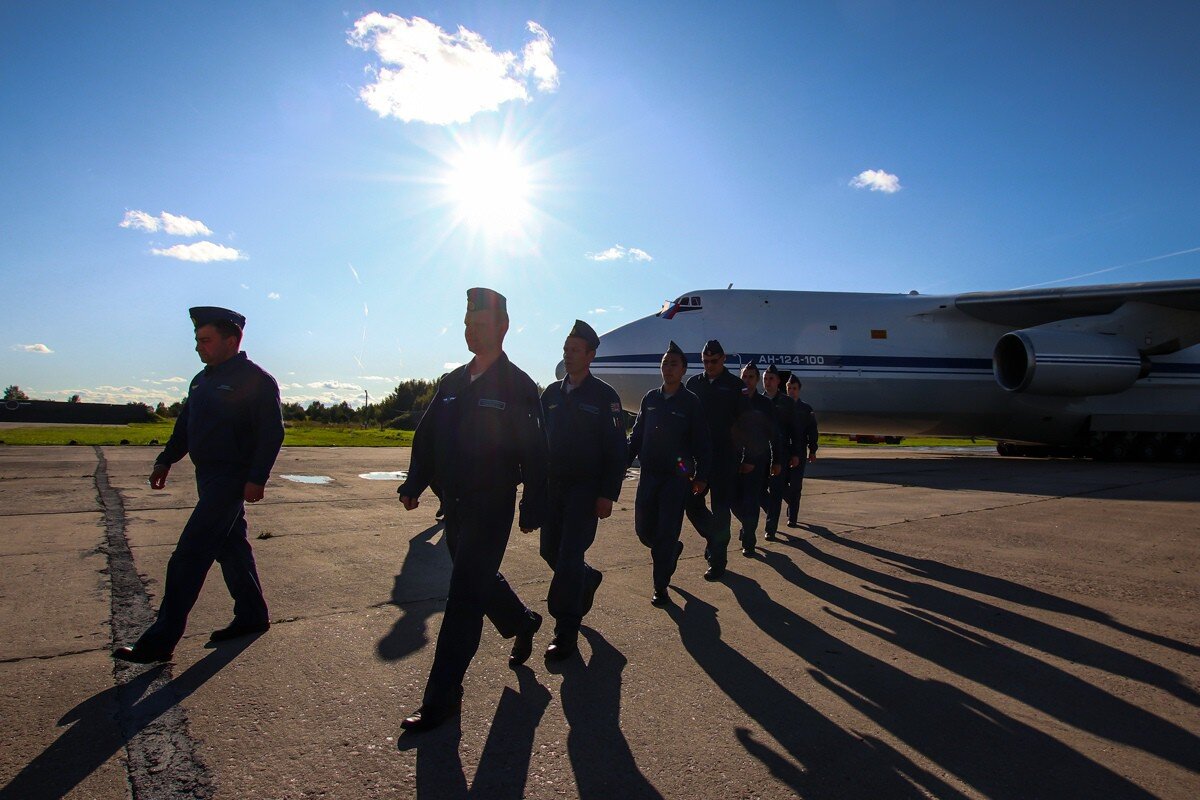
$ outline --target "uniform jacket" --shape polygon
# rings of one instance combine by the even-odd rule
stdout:
[[[794,401],[783,391],[778,391],[773,399],[763,395],[766,400],[771,403],[775,414],[776,423],[779,429],[782,449],[785,462],[793,456],[804,457],[804,445],[796,428],[796,411]]]
[[[795,404],[796,408],[795,415],[796,421],[795,425],[797,433],[797,450],[802,455],[805,447],[809,456],[814,455],[818,448],[818,431],[817,420],[813,408],[802,400],[796,400]]]
[[[246,482],[265,485],[282,444],[284,435],[278,386],[273,377],[248,359],[244,351],[220,364],[206,367],[192,379],[187,397],[166,445],[155,464],[171,465],[189,454],[196,467],[211,468],[227,467],[246,471]]]
[[[714,460],[739,462],[743,460],[743,455],[733,439],[734,424],[742,414],[749,410],[748,390],[742,380],[725,369],[715,380],[710,381],[704,373],[693,376],[686,382],[685,387],[699,398],[709,428]]]
[[[566,392],[566,378],[547,387],[540,400],[545,420],[549,449],[550,476],[552,480],[566,482],[595,481],[598,485],[600,495],[615,502],[619,497],[628,463],[628,450],[623,413],[618,395],[611,386],[589,373],[580,385]]]
[[[682,386],[670,397],[663,394],[661,387],[650,391],[642,399],[638,416],[630,436],[630,459],[638,458],[643,472],[691,475],[697,480],[707,481],[712,459],[710,436],[699,399]]]
[[[472,383],[468,365],[461,366],[443,377],[414,434],[408,478],[398,489],[400,495],[416,498],[435,480],[443,496],[457,496],[468,500],[479,494],[514,490],[518,483],[524,484],[519,526],[523,528],[539,528],[544,514],[547,473],[547,449],[540,404],[535,383],[503,354]]]
[[[752,392],[748,398],[750,410],[742,414],[734,423],[733,435],[735,447],[739,447],[743,455],[743,460],[764,463],[779,464],[786,460],[774,407],[770,400],[760,393]]]

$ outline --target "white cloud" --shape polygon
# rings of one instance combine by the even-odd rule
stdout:
[[[202,222],[179,215],[174,215],[164,211],[161,215],[162,227],[164,232],[171,235],[190,237],[205,235],[212,235],[212,231]]]
[[[123,228],[129,228],[152,232],[162,231],[170,235],[189,237],[204,235],[211,235],[212,231],[202,222],[180,215],[176,215],[163,211],[159,218],[139,210],[127,211],[119,226]]]
[[[241,285],[240,283],[241,288],[245,290],[249,290],[250,287],[246,284],[242,283]]]
[[[608,313],[606,308],[597,308],[589,311],[586,313],[596,315],[604,314]]]
[[[270,292],[267,296],[268,299],[273,300],[279,300],[281,296],[278,292]]]
[[[78,393],[82,402],[120,404],[138,402],[153,406],[160,402],[170,404],[182,399],[183,392],[172,393],[169,389],[157,389],[135,386],[109,386],[105,385],[91,388],[71,388],[40,392],[39,395],[48,399],[65,400]]]
[[[364,389],[360,385],[346,383],[336,380],[320,381],[310,382],[304,385],[308,388],[360,392]]]
[[[526,44],[520,56],[511,52],[495,52],[481,35],[460,26],[453,35],[421,17],[406,18],[373,12],[357,20],[349,34],[348,44],[376,53],[384,66],[367,69],[373,80],[360,90],[359,96],[368,107],[382,117],[394,116],[406,122],[417,121],[441,125],[466,122],[479,112],[497,110],[502,103],[531,99],[526,81],[532,79],[540,92],[552,91],[558,86],[558,70],[552,59],[554,42],[542,26],[529,21],[527,28],[535,37]]]
[[[132,211],[127,211],[122,221],[119,226],[123,228],[131,228],[151,232],[159,231],[160,223],[158,218],[145,212],[137,210]]]
[[[286,402],[292,402],[306,406],[315,401],[319,401],[326,406],[331,406],[346,402],[352,407],[358,407],[364,404],[364,397],[361,390],[355,391],[344,384],[337,388],[327,389],[320,391],[300,391],[292,390],[284,391],[285,387],[281,385],[281,401]],[[304,389],[296,383],[295,388]]]
[[[38,354],[51,354],[55,352],[43,343],[36,343],[34,344],[14,344],[11,349],[15,351],[26,352]]]
[[[440,336],[445,334],[449,330],[448,326],[443,326],[440,330],[438,335]]]
[[[358,376],[359,380],[391,382],[399,383],[401,379],[399,376],[380,376],[368,375],[366,376]]]
[[[353,266],[353,265],[348,263],[348,266],[356,282],[361,285],[361,281],[359,275],[357,271]]]
[[[596,253],[586,253],[585,257],[591,260],[601,262],[621,260],[645,262],[653,261],[652,256],[640,248],[627,248],[618,244],[603,251]]]
[[[886,172],[882,170],[864,170],[848,184],[859,189],[866,188],[872,191],[878,191],[886,193],[895,193],[901,189],[898,176]]]
[[[444,370],[449,371],[456,369],[463,364],[459,362],[446,362],[442,365]]]
[[[207,241],[203,241],[192,244],[186,245],[175,245],[169,248],[163,249],[154,248],[151,252],[156,255],[165,256],[185,261],[204,263],[218,261],[244,260],[248,257],[237,249]]]

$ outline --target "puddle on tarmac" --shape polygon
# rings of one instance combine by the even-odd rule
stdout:
[[[285,475],[279,475],[280,478],[297,483],[308,484],[328,484],[333,482],[332,477],[321,475]]]
[[[359,474],[360,478],[368,480],[405,480],[407,477],[407,471],[377,471]]]

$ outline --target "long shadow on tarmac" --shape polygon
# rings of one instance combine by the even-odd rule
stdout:
[[[807,467],[806,478],[952,490],[968,489],[1039,496],[1067,496],[1103,493],[1103,498],[1180,502],[1195,501],[1194,480],[1200,473],[1196,464],[1151,463],[1113,463],[1067,459],[1005,459],[982,457],[941,455],[917,458],[898,455],[890,458],[842,458],[820,459]]]
[[[147,696],[143,695],[167,667],[163,665],[152,666],[128,681],[98,693],[78,704],[58,721],[59,726],[70,725],[61,736],[18,773],[8,785],[0,789],[0,800],[38,800],[64,797],[157,719],[189,696],[231,662],[253,642],[253,637],[223,645]]]
[[[808,663],[811,678],[925,756],[987,797],[1152,796],[1119,775],[1046,734],[949,684],[913,676],[840,640],[770,597],[756,581],[730,573],[725,581],[749,617],[766,633]],[[855,594],[805,574],[786,554],[767,552],[765,561],[798,587],[849,613],[826,609],[827,613],[942,667],[1091,733],[1139,748],[1194,770],[1200,767],[1200,742],[1185,730],[1024,653],[932,615],[951,615],[970,599],[955,595],[931,601],[932,609],[898,609]],[[885,582],[889,578],[825,554],[803,541],[797,544],[810,555],[860,578]],[[993,614],[1002,610],[981,604]],[[971,612],[982,616],[984,607]]]
[[[538,682],[532,670],[521,665],[516,670],[520,691],[505,687],[490,727],[474,779],[469,788],[460,755],[461,728],[459,718],[431,732],[399,737],[398,750],[416,749],[416,799],[421,800],[462,800],[466,798],[485,798],[489,800],[517,800],[524,797],[536,730],[551,699],[550,691]]]
[[[445,558],[444,573],[430,569],[429,563],[424,563],[433,538],[444,529],[444,523],[439,522],[419,533],[411,539],[399,572],[395,577],[391,597],[387,604],[399,607],[402,612],[390,631],[379,640],[376,647],[378,656],[387,661],[399,660],[425,646],[428,642],[427,625],[429,617],[443,606],[443,601],[412,601],[411,596],[415,584],[436,580],[445,586],[450,569],[449,555]],[[438,551],[445,551],[444,545],[438,545]]]

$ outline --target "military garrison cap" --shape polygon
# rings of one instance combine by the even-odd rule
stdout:
[[[230,322],[237,326],[239,330],[244,329],[246,320],[244,316],[231,310],[219,307],[202,306],[189,308],[189,315],[196,329],[204,326],[221,322]]]
[[[600,339],[592,327],[585,322],[577,319],[567,337],[576,337],[584,340],[589,350],[597,350],[600,343]]]
[[[791,372],[786,370],[778,371],[779,379],[782,384],[786,384],[792,376]]]
[[[708,341],[705,345],[702,353],[708,355],[724,355],[725,353],[719,341],[715,339]]]
[[[506,298],[499,293],[489,288],[476,287],[467,290],[467,311],[473,311],[494,310],[506,313]]]
[[[766,370],[764,374],[772,374],[778,376],[782,375],[773,362]]]
[[[675,354],[679,356],[685,366],[687,365],[687,357],[683,350],[672,340],[669,345],[664,355]]]

